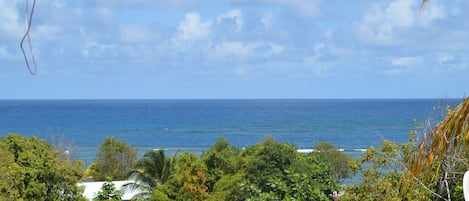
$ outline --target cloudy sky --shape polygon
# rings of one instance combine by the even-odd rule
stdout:
[[[73,99],[154,98],[159,99],[190,98],[443,98],[448,97],[461,98],[467,96],[469,89],[469,0],[433,0],[423,11],[419,12],[420,0],[331,0],[223,0],[213,1],[191,0],[73,0],[39,0],[34,15],[31,31],[31,39],[37,62],[37,75],[31,76],[26,69],[19,45],[24,29],[25,0],[0,0],[0,99]]]

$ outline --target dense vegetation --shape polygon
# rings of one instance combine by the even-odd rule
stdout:
[[[83,172],[83,163],[79,161],[70,161],[56,149],[48,143],[35,137],[23,137],[17,134],[10,134],[0,140],[0,200],[30,200],[45,201],[68,200],[83,200],[82,193],[76,184],[82,178]]]
[[[163,151],[150,151],[137,163],[148,165],[146,166],[139,165],[138,171],[154,169],[161,174],[146,175],[151,178],[140,179],[138,183],[142,186],[141,190],[146,193],[141,194],[139,198],[148,198],[152,200],[330,200],[329,195],[341,188],[336,180],[331,161],[325,160],[316,152],[306,155],[298,153],[295,146],[285,143],[278,143],[268,137],[261,143],[242,149],[238,147],[231,146],[224,138],[220,138],[213,146],[199,157],[192,153],[184,153],[165,159],[162,155]],[[149,187],[153,188],[149,195]],[[161,171],[168,168],[169,172]],[[148,157],[154,155],[155,154],[159,157]],[[139,175],[144,174],[139,171]]]

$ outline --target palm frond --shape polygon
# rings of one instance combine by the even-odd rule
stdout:
[[[430,1],[431,0],[422,0],[420,6],[420,11],[422,11],[427,5]]]
[[[174,153],[171,158],[166,158],[164,150],[153,150],[144,154],[142,158],[138,160],[136,164],[135,169],[128,174],[128,180],[135,181],[124,185],[124,189],[132,191],[138,190],[140,192],[133,198],[148,198],[153,190],[156,186],[160,185],[168,180],[173,170],[173,166],[176,160],[176,157],[179,150]]]

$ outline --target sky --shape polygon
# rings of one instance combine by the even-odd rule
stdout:
[[[233,99],[278,98],[464,98],[469,92],[469,11],[469,1],[459,0],[432,0],[424,10],[419,10],[420,0],[334,0],[330,1],[322,0],[163,0],[38,0],[35,9],[30,34],[33,51],[37,64],[37,75],[31,76],[27,69],[19,45],[25,30],[25,0],[0,0],[0,99]]]

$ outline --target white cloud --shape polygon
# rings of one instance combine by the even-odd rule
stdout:
[[[442,6],[432,6],[420,13],[418,7],[420,3],[420,0],[395,0],[390,3],[385,5],[373,5],[372,9],[364,14],[362,21],[358,23],[357,32],[358,36],[364,41],[376,44],[392,45],[393,44],[399,43],[399,31],[402,30],[409,29],[418,25],[427,25],[434,21],[434,20],[444,18],[445,16]]]
[[[392,65],[397,66],[410,66],[417,65],[421,63],[422,63],[422,57],[418,56],[413,57],[409,56],[410,57],[401,57],[395,58],[390,60]]]
[[[315,47],[313,48],[316,54],[320,54],[320,51],[325,48],[325,44],[324,43],[320,43],[313,46]]]
[[[23,33],[25,28],[24,27],[25,25],[20,23],[20,19],[18,9],[17,11],[16,4],[18,2],[11,0],[0,0],[0,11],[1,15],[0,20],[0,35],[2,35],[5,37],[19,38],[21,37]],[[21,22],[24,23],[24,21]]]
[[[82,55],[86,58],[102,58],[111,56],[116,54],[115,49],[116,49],[116,45],[111,45],[101,44],[93,42],[88,42],[86,45],[85,49],[82,50]]]
[[[365,14],[362,21],[359,25],[358,30],[359,35],[363,40],[378,43],[383,43],[387,44],[393,42],[394,38],[394,32],[396,28],[407,27],[413,24],[415,20],[414,12],[413,8],[417,4],[417,0],[397,0],[392,2],[384,8],[377,5],[373,5],[373,10]]]
[[[307,57],[306,56],[303,60],[303,65],[309,69],[312,70],[313,74],[318,77],[324,76],[328,71],[330,67],[330,65],[326,63],[321,62],[317,60],[317,56],[315,55]]]
[[[428,7],[418,15],[418,19],[421,23],[425,25],[429,25],[432,21],[445,18],[446,16],[446,14],[442,5],[433,5],[435,6],[430,6]]]
[[[415,72],[420,73],[424,72],[423,68],[420,65],[423,61],[422,57],[418,56],[408,56],[406,57],[398,57],[390,59],[389,59],[394,68],[389,69],[384,71],[385,74],[392,75],[398,75],[407,72]]]
[[[314,53],[308,56],[306,56],[303,60],[303,66],[311,70],[314,75],[315,76],[320,77],[324,76],[328,73],[329,69],[333,67],[338,63],[340,62],[340,59],[339,59],[334,56],[342,56],[335,53],[340,54],[338,53],[343,54],[343,52],[339,51],[337,47],[336,49],[334,46],[323,43],[319,43],[313,46]],[[334,59],[324,59],[324,57],[334,57]]]
[[[243,27],[243,23],[242,14],[240,10],[238,9],[233,9],[235,10],[231,10],[228,12],[223,14],[218,17],[218,21],[219,23],[224,20],[226,19],[230,19],[235,20],[237,27],[238,32]]]
[[[445,53],[439,53],[437,57],[437,60],[439,64],[443,64],[450,63],[456,59],[454,55],[453,54]]]
[[[221,60],[248,60],[268,58],[277,55],[281,54],[284,50],[282,46],[277,44],[271,43],[260,42],[246,43],[239,41],[233,41],[229,42],[222,42],[214,46],[212,55]]]
[[[264,57],[268,57],[281,54],[284,51],[284,47],[280,45],[272,43],[269,44],[270,48],[264,53]]]
[[[261,22],[264,26],[264,28],[269,28],[274,24],[276,20],[276,16],[272,13],[270,12],[268,13],[263,16],[262,15]]]
[[[41,24],[43,25],[38,25],[33,28],[35,29],[32,29],[30,35],[31,35],[31,39],[38,40],[54,40],[63,33],[63,28],[59,26],[50,24]]]
[[[4,46],[0,46],[0,58],[7,59],[12,59],[16,57],[16,56],[11,53],[8,49],[8,48]]]
[[[209,38],[210,34],[211,34],[212,22],[211,20],[205,21],[206,22],[201,21],[199,14],[195,12],[185,14],[184,20],[180,23],[178,27],[178,31],[175,37],[172,38],[172,41],[178,46],[179,46],[186,42],[196,41],[203,40]]]
[[[52,2],[52,5],[56,7],[58,9],[63,9],[66,5],[66,4],[65,0],[56,0]]]

